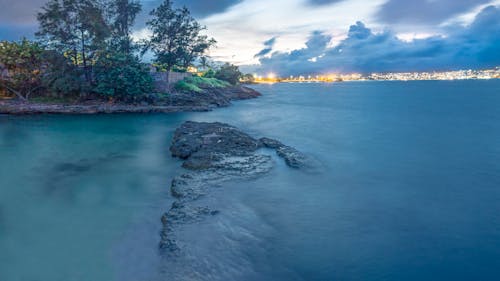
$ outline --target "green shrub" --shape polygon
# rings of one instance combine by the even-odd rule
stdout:
[[[174,87],[177,90],[183,92],[196,92],[198,93],[203,91],[203,90],[194,84],[188,82],[184,80],[180,80],[182,81],[177,82]]]
[[[220,80],[226,81],[234,85],[238,84],[241,77],[242,77],[242,73],[239,71],[239,67],[238,66],[227,63],[226,63],[220,67],[215,74],[215,78],[216,78]]]
[[[204,88],[222,88],[230,86],[230,83],[214,78],[208,78],[202,77],[195,76],[189,77],[181,81],[177,82],[174,88],[179,91],[202,92]]]
[[[209,78],[215,78],[215,76],[216,72],[212,69],[210,69],[206,71],[202,74],[202,77]]]
[[[153,80],[149,73],[148,67],[142,64],[136,56],[115,52],[108,52],[99,58],[95,66],[96,87],[94,89],[95,92],[103,96],[124,100],[140,100],[142,95],[150,94],[153,90]]]

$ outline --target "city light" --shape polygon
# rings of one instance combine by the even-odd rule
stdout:
[[[326,82],[359,81],[383,80],[386,81],[404,81],[427,80],[449,80],[486,79],[500,79],[500,66],[493,69],[479,70],[464,70],[437,72],[412,72],[390,73],[373,73],[366,75],[358,73],[350,73],[346,74],[332,73],[316,75],[292,75],[282,78],[272,72],[267,74],[265,77],[258,75],[254,75],[255,81],[257,83],[275,83],[279,82],[286,83],[290,83],[294,82],[299,83]]]

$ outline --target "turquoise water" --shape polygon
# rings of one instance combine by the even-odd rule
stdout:
[[[0,281],[23,280],[175,280],[179,276],[186,280],[498,280],[500,270],[500,81],[437,82],[368,82],[329,84],[280,84],[254,86],[265,95],[258,99],[240,102],[231,107],[207,113],[185,113],[169,115],[54,116],[0,117]],[[179,160],[170,158],[168,148],[173,131],[185,120],[229,122],[254,135],[277,138],[314,157],[319,164],[315,171],[290,170],[277,158],[275,169],[268,175],[254,181],[232,183],[218,189],[206,200],[222,212],[212,219],[179,229],[180,235],[194,241],[184,257],[166,259],[160,257],[157,250],[161,214],[168,209],[172,201],[168,192],[171,177],[181,170]]]

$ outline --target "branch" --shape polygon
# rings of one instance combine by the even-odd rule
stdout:
[[[15,94],[16,96],[24,101],[27,101],[27,99],[18,91],[13,88],[10,87],[3,82],[2,85],[4,87],[8,90]]]

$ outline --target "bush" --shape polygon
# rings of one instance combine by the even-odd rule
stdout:
[[[234,85],[238,84],[242,74],[239,70],[238,66],[233,65],[228,63],[227,63],[220,67],[220,68],[215,74],[215,78],[216,78],[220,80],[226,81]]]
[[[174,87],[177,90],[183,92],[196,92],[198,93],[203,91],[203,90],[194,84],[190,83],[189,82],[185,80],[180,80],[182,81],[177,82]]]
[[[153,92],[153,80],[149,72],[148,67],[142,64],[136,56],[119,53],[106,53],[98,59],[95,68],[96,85],[94,88],[94,92],[107,97],[115,98],[120,100],[135,101],[141,100],[144,95]]]
[[[216,74],[214,70],[212,69],[210,69],[206,71],[202,74],[202,77],[209,78],[215,78],[215,74]]]
[[[190,92],[188,91],[195,92],[202,92],[204,88],[222,88],[230,86],[230,83],[214,78],[208,78],[202,77],[195,76],[189,77],[183,80],[178,82],[174,87],[176,90],[181,91]]]

